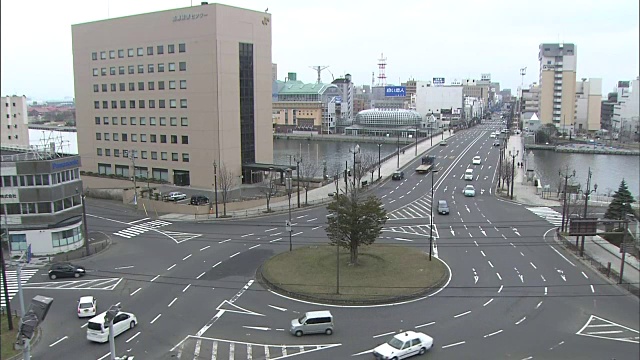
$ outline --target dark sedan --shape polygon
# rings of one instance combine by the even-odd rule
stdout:
[[[57,278],[69,277],[73,277],[78,278],[85,275],[87,270],[82,266],[76,265],[69,263],[55,263],[51,265],[48,274],[49,278],[53,280]]]

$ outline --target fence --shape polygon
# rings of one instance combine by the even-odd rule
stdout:
[[[620,264],[613,264],[611,263],[603,264],[591,257],[585,252],[581,258],[580,255],[580,248],[556,231],[554,234],[554,239],[565,249],[573,253],[576,258],[580,258],[582,261],[587,263],[610,279],[614,280],[617,285],[622,288],[625,289],[637,297],[640,297],[640,284],[626,282],[620,278],[620,273],[616,270]],[[625,267],[631,265],[625,264]]]

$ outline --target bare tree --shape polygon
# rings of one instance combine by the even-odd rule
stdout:
[[[300,173],[301,179],[305,192],[305,205],[308,205],[308,193],[311,182],[317,174],[320,168],[319,164],[307,156],[303,156],[302,160],[300,164]]]
[[[512,174],[512,162],[510,159],[507,159],[503,160],[502,165],[501,174],[503,182],[502,186],[506,185],[507,187],[507,191],[510,187],[511,180]]]
[[[373,174],[377,168],[377,159],[378,161],[377,155],[372,152],[366,152],[360,154],[360,158],[359,169],[357,173],[358,177],[358,186],[361,181],[367,174],[369,171],[371,174],[371,182],[373,182]]]
[[[234,186],[236,181],[236,177],[231,170],[228,169],[224,163],[221,163],[218,168],[218,183],[221,193],[222,200],[223,204],[223,216],[226,217],[226,206],[228,199],[230,189]]]
[[[276,194],[276,181],[274,181],[274,171],[270,170],[262,173],[262,181],[260,187],[260,192],[265,195],[267,207],[267,212],[271,212],[270,205],[271,198]]]

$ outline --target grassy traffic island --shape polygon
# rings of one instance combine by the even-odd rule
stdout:
[[[407,300],[426,295],[440,288],[449,277],[449,271],[443,262],[433,256],[430,262],[428,253],[409,247],[394,245],[372,245],[359,248],[358,265],[349,265],[350,256],[347,250],[340,249],[340,266],[339,293],[336,292],[336,246],[322,245],[324,246],[308,246],[281,253],[266,261],[258,271],[258,278],[267,287],[280,294],[303,300],[322,303],[348,305],[369,305],[390,303]]]
[[[20,353],[20,351],[14,349],[14,344],[16,340],[17,333],[20,323],[20,318],[14,316],[12,321],[14,329],[10,331],[8,328],[8,322],[6,313],[3,312],[0,317],[1,340],[0,345],[0,359],[7,359]]]

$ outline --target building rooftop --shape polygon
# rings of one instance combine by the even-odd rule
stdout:
[[[334,84],[314,83],[310,83],[306,84],[300,81],[295,80],[295,81],[280,82],[285,85],[280,89],[279,94],[286,95],[300,94],[304,95],[309,94],[323,94],[329,87],[338,87]]]
[[[74,154],[69,154],[57,153],[43,150],[39,150],[35,147],[31,147],[27,148],[18,146],[10,146],[2,145],[0,148],[0,157],[2,162],[15,162],[22,161],[45,160],[50,160],[78,156]]]

